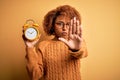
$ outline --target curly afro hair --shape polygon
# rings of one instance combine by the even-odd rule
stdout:
[[[47,13],[44,18],[43,23],[43,27],[46,34],[47,32],[47,35],[54,35],[54,27],[55,21],[58,16],[63,15],[69,17],[71,19],[75,17],[80,21],[80,25],[81,23],[81,18],[79,12],[74,8],[68,5],[62,5],[64,6],[60,6],[55,9],[52,10]]]

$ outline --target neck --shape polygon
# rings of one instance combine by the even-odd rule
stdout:
[[[58,40],[58,38],[56,37],[54,37],[53,40]]]

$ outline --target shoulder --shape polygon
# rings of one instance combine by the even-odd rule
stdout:
[[[39,42],[38,47],[41,48],[46,46],[51,42],[48,40],[43,41]]]
[[[44,53],[45,49],[50,42],[49,40],[47,40],[39,42],[37,46],[37,50],[43,53]]]

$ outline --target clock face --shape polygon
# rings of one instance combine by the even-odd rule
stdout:
[[[27,39],[32,40],[36,38],[38,34],[38,32],[35,28],[31,27],[29,28],[27,28],[25,32],[25,36]]]

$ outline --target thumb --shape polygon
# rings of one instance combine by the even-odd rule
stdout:
[[[58,38],[58,39],[68,45],[68,41],[66,39],[62,38]]]

